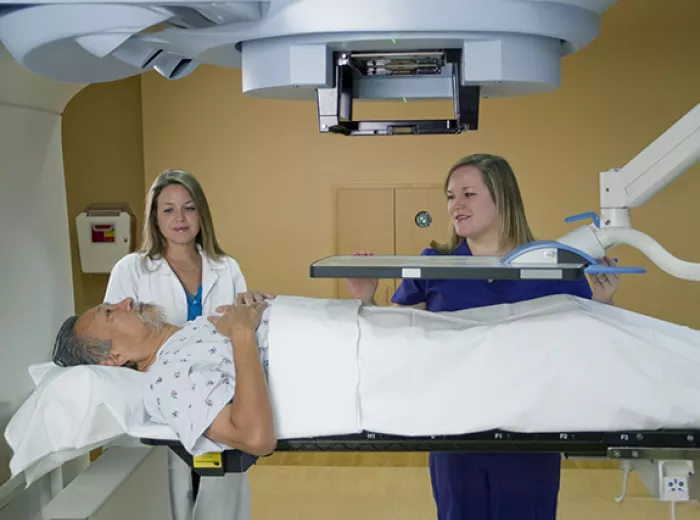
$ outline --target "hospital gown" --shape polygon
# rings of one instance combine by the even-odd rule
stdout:
[[[146,411],[153,422],[168,425],[176,432],[181,443],[186,450],[195,456],[204,453],[221,451],[228,448],[203,436],[221,410],[234,398],[235,380],[235,369],[233,361],[233,347],[230,339],[216,332],[215,327],[206,317],[200,317],[186,324],[163,345],[158,352],[156,360],[146,372],[148,389],[145,400]],[[261,363],[267,372],[268,354],[269,306],[264,312],[256,334]]]

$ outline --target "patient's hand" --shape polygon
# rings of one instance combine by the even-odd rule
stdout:
[[[232,336],[241,331],[256,331],[260,323],[263,312],[268,303],[264,302],[247,304],[238,302],[231,306],[227,306],[221,317],[209,316],[208,320],[216,326],[217,332],[232,338]]]

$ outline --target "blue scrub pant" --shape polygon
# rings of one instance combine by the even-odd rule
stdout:
[[[560,482],[561,458],[559,454],[430,453],[430,473],[438,520],[555,520]]]

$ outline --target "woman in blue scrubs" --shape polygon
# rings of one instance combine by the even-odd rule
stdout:
[[[430,473],[438,520],[555,520],[560,482],[560,454],[430,453]],[[450,240],[445,244],[432,243],[421,255],[488,255],[503,256],[513,249],[534,239],[527,221],[520,191],[513,171],[507,161],[500,156],[485,154],[475,154],[461,159],[450,169],[444,186],[452,227]],[[610,304],[618,285],[617,275],[601,275],[576,281],[497,280],[403,280],[392,299],[394,304],[412,306],[432,311],[455,311],[477,307],[523,301],[555,294],[569,294]],[[347,285],[351,296],[372,305],[377,285],[377,279],[349,279]]]

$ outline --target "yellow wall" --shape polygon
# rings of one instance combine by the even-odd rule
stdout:
[[[700,3],[693,0],[648,0],[621,2],[605,16],[601,36],[587,48],[564,59],[561,90],[549,95],[483,101],[479,131],[458,136],[350,138],[318,134],[315,103],[254,99],[242,96],[240,71],[203,66],[190,77],[171,83],[153,73],[142,77],[145,186],[164,168],[179,167],[191,170],[201,180],[210,199],[218,235],[224,248],[240,262],[251,287],[281,293],[326,297],[337,296],[334,281],[309,279],[309,264],[335,252],[335,188],[349,184],[440,184],[449,165],[462,155],[481,151],[501,153],[516,167],[531,223],[540,238],[556,238],[574,227],[563,222],[566,215],[599,209],[598,172],[623,165],[700,100],[700,68],[698,64]],[[664,274],[636,251],[623,247],[613,253],[625,264],[648,267],[648,275],[624,277],[617,301],[620,306],[700,329],[700,284],[682,281]],[[686,260],[700,262],[700,244],[693,230],[698,215],[694,208],[700,188],[700,164],[696,166],[633,215],[634,226],[657,238],[668,250]],[[445,104],[414,107],[413,115],[427,117],[444,112]]]
[[[102,204],[127,203],[135,214],[137,221],[137,240],[140,233],[144,203],[143,146],[141,112],[141,78],[135,77],[118,82],[90,85],[74,97],[68,104],[64,113],[62,135],[74,287],[75,308],[78,313],[103,301],[108,274],[85,274],[81,272],[76,235],[75,218],[90,205],[97,203]]]
[[[570,214],[598,209],[598,172],[624,164],[700,100],[700,68],[698,64],[700,3],[695,0],[622,1],[605,16],[601,36],[586,49],[563,60],[562,87],[558,92],[543,96],[483,101],[479,131],[458,136],[375,138],[349,138],[318,134],[315,104],[243,98],[239,71],[205,66],[181,81],[169,82],[154,74],[85,89],[69,104],[64,117],[64,147],[77,311],[102,300],[107,277],[80,274],[74,230],[74,217],[92,202],[129,202],[141,226],[145,191],[160,170],[174,167],[190,169],[202,182],[210,201],[220,242],[241,264],[250,287],[290,294],[335,297],[337,285],[334,281],[309,279],[309,265],[316,259],[336,253],[335,189],[349,185],[440,185],[448,165],[464,154],[483,151],[503,154],[513,163],[519,177],[531,223],[540,238],[555,238],[573,228],[562,220]],[[386,479],[380,471],[402,470],[401,476],[414,478],[422,492],[420,511],[433,512],[425,469],[370,468],[366,466],[425,466],[425,454],[278,454],[263,461],[252,473],[260,518],[275,515],[261,507],[271,493],[291,495],[285,506],[302,517],[305,500],[298,489],[278,484],[281,477],[288,485],[293,466],[353,466],[353,478],[379,488]],[[648,267],[648,275],[624,277],[616,303],[633,310],[700,329],[700,285],[667,276],[632,248],[621,248],[613,253],[625,264]],[[686,260],[700,262],[700,245],[694,229],[698,217],[694,207],[700,188],[700,164],[696,166],[633,215],[634,226],[658,239],[668,250]],[[641,508],[652,518],[667,518],[664,504],[649,505],[640,497],[635,505],[614,506],[609,500],[618,492],[620,474],[592,470],[564,474],[562,518],[596,517],[639,518]],[[450,109],[448,102],[413,106],[378,106],[368,118],[390,110],[397,117],[443,117]],[[351,501],[375,512],[377,503],[353,492]],[[584,482],[600,482],[606,479],[602,497],[590,491]],[[602,464],[577,461],[564,466],[596,468]],[[343,471],[338,468],[298,468],[303,472]],[[406,501],[400,495],[391,506],[393,513]],[[408,503],[402,512],[407,519],[414,504]]]

